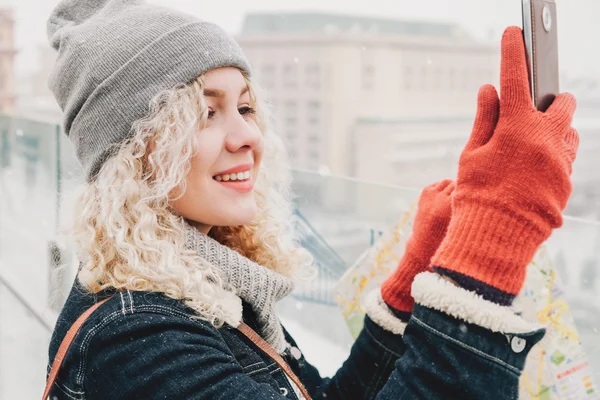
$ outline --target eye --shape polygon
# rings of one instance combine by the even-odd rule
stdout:
[[[208,113],[208,119],[212,119],[214,117],[215,113],[215,111],[211,110],[209,110]]]
[[[256,113],[255,109],[249,106],[243,106],[239,108],[238,109],[239,114],[245,116],[248,115],[252,115]]]

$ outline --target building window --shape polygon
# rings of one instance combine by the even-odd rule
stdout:
[[[424,67],[421,67],[420,86],[423,91],[429,90],[430,86],[431,75],[430,72],[430,68],[426,66],[422,66]]]
[[[296,64],[286,64],[283,70],[283,74],[284,86],[288,88],[292,87],[296,87],[297,83],[297,71]]]
[[[403,72],[401,72],[402,79],[403,83],[403,87],[405,91],[410,91],[413,89],[414,85],[414,81],[415,77],[414,76],[413,69],[410,67],[405,67]]]
[[[295,115],[297,110],[297,102],[293,100],[289,100],[284,103],[286,113],[290,114]]]
[[[316,101],[309,101],[308,104],[308,109],[309,113],[316,113],[320,112],[321,104],[320,102]]]
[[[365,65],[367,66],[363,66],[362,73],[362,89],[366,91],[370,91],[374,88],[375,72],[375,67],[371,65]]]
[[[320,151],[319,153],[320,148],[318,140],[318,138],[314,136],[309,136],[310,140],[308,144],[308,148],[309,158],[310,158],[312,162],[318,162],[320,159]]]
[[[457,86],[456,81],[457,78],[455,69],[454,68],[450,68],[448,72],[448,86],[450,89],[451,90],[455,90]]]
[[[274,65],[268,64],[264,64],[266,65],[262,65],[260,72],[260,80],[263,86],[268,89],[271,89],[275,87],[275,79],[276,69]]]
[[[444,72],[443,68],[440,66],[433,68],[433,79],[432,83],[434,90],[438,91],[443,88],[443,86],[447,83],[445,82],[444,81],[444,75],[443,77]]]
[[[471,87],[470,82],[471,84],[471,71],[469,70],[464,70],[462,73],[461,85],[462,90],[466,91],[467,90]]]
[[[306,78],[307,86],[310,88],[316,89],[320,88],[321,83],[320,79],[321,73],[321,67],[317,64],[310,64],[306,66]]]
[[[287,143],[291,143],[295,141],[297,137],[297,132],[294,130],[288,129],[286,132],[286,137]]]

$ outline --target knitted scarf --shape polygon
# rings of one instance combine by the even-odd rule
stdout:
[[[232,287],[236,295],[251,305],[253,310],[256,314],[262,337],[279,353],[283,353],[287,346],[281,325],[276,313],[276,303],[291,293],[294,287],[292,279],[256,263],[225,246],[194,228],[190,226],[187,229],[187,248],[194,251],[201,257],[210,263],[220,274],[224,282]]]

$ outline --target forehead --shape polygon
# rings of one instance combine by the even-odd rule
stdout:
[[[211,96],[211,94],[218,95],[214,97],[219,97],[224,94],[227,95],[232,94],[239,95],[247,86],[245,78],[239,69],[230,67],[225,67],[223,68],[218,68],[211,70],[204,74],[204,79],[205,95]]]

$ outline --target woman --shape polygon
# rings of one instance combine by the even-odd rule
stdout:
[[[267,128],[267,117],[253,87],[250,68],[238,45],[217,27],[178,12],[131,0],[63,0],[49,20],[49,38],[60,54],[49,83],[65,113],[65,131],[73,143],[88,180],[77,199],[71,232],[81,260],[80,271],[55,328],[48,355],[52,365],[68,329],[89,308],[99,304],[74,337],[51,389],[52,399],[297,399],[305,397],[336,399],[517,399],[519,376],[530,348],[543,337],[544,330],[515,316],[509,306],[523,284],[525,268],[540,244],[562,223],[561,215],[571,191],[570,175],[578,144],[578,135],[570,126],[576,103],[569,94],[560,95],[545,115],[532,108],[520,29],[509,27],[502,40],[501,101],[492,85],[481,88],[473,133],[461,156],[457,180],[432,185],[423,191],[413,233],[398,269],[370,299],[364,327],[343,367],[331,378],[324,378],[310,365],[277,318],[274,304],[293,290],[292,278],[311,267],[311,258],[294,241],[289,224],[288,181],[281,146]]]

